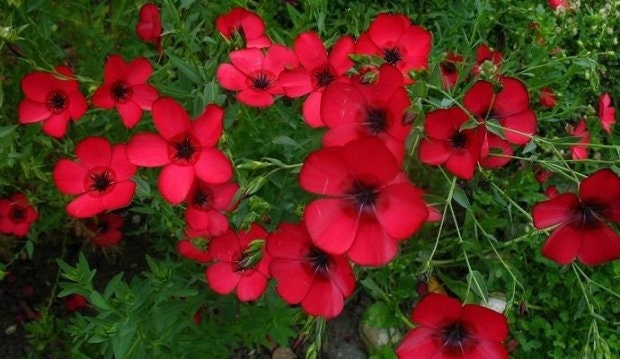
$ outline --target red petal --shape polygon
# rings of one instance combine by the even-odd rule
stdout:
[[[308,266],[297,260],[280,259],[274,258],[269,266],[269,270],[276,283],[276,291],[282,298],[286,302],[290,304],[298,304],[305,298],[313,283],[313,275]]]
[[[110,109],[115,106],[116,102],[112,96],[111,91],[111,85],[104,84],[95,90],[92,98],[92,102],[94,106],[99,108]]]
[[[65,135],[70,117],[69,111],[65,111],[58,114],[53,115],[43,122],[42,129],[44,133],[52,137],[59,138],[63,137]]]
[[[375,44],[368,31],[361,34],[355,44],[354,53],[358,54],[369,55],[375,55],[381,57],[383,54],[382,50]]]
[[[400,183],[385,187],[379,194],[375,204],[375,213],[379,222],[390,236],[396,239],[402,239],[410,236],[419,229],[428,216],[428,210],[425,203],[421,198],[419,190],[409,183]]]
[[[77,120],[84,115],[84,114],[88,109],[88,105],[85,98],[81,93],[76,91],[77,92],[72,92],[68,94],[69,107],[69,111],[73,120]]]
[[[507,359],[509,358],[507,349],[505,347],[502,343],[491,341],[485,341],[483,340],[476,343],[470,351],[463,353],[463,359],[477,359],[481,358],[490,359]]]
[[[615,115],[615,108],[611,106],[611,99],[608,93],[603,93],[599,98],[599,117],[601,124],[603,128],[608,134],[612,134],[611,126],[616,122]]]
[[[208,267],[205,272],[207,281],[212,290],[217,293],[223,295],[231,293],[237,285],[241,276],[239,273],[234,271],[234,267],[232,263],[222,262],[217,262]]]
[[[532,110],[527,110],[508,117],[501,118],[499,122],[504,127],[503,132],[507,141],[517,145],[524,145],[531,140],[532,136],[536,133],[537,123],[536,116]]]
[[[236,99],[241,102],[249,106],[254,107],[266,107],[270,106],[274,103],[274,99],[272,94],[264,90],[259,90],[250,88],[243,90],[236,95]]]
[[[209,104],[205,109],[201,115],[197,117],[191,125],[191,132],[202,146],[207,146],[211,147],[217,145],[218,142],[222,133],[224,112],[222,108],[217,105]]]
[[[330,269],[330,279],[339,290],[346,299],[349,296],[353,293],[355,289],[356,281],[352,268],[349,262],[345,256],[331,256],[330,261],[331,261],[329,271]]]
[[[348,84],[338,82],[334,82],[327,87],[324,91],[321,104],[321,118],[326,125],[331,128],[341,126],[345,124],[357,124],[357,119],[362,117],[366,101],[363,95],[354,87]]]
[[[263,53],[260,49],[252,48],[246,49],[238,50],[231,52],[229,56],[232,63],[235,67],[246,75],[251,76],[255,73],[263,70],[264,57]]]
[[[440,165],[446,162],[452,155],[454,149],[452,145],[447,141],[423,139],[420,143],[419,148],[419,155],[420,161],[426,164],[435,166]]]
[[[265,55],[264,63],[263,68],[265,71],[270,72],[276,77],[286,68],[290,69],[298,67],[299,63],[295,52],[287,47],[277,44],[272,44],[268,49]]]
[[[211,211],[207,211],[207,215],[208,227],[210,233],[215,236],[221,235],[229,229],[229,225],[228,220],[224,215],[219,212],[214,210],[209,210]]]
[[[100,197],[94,197],[87,193],[83,193],[77,197],[67,205],[66,209],[69,214],[74,217],[79,218],[86,218],[91,217],[105,210],[106,209],[103,204]]]
[[[407,334],[400,345],[396,350],[396,353],[399,359],[424,358],[434,358],[441,353],[442,343],[436,339],[438,335],[438,331],[434,329],[423,327],[417,327]],[[443,358],[441,355],[437,358]]]
[[[472,153],[466,149],[458,149],[453,152],[451,157],[447,160],[446,165],[446,169],[451,173],[463,179],[469,180],[473,177],[479,157],[477,153]]]
[[[48,109],[46,104],[43,102],[38,102],[25,98],[20,102],[18,111],[19,115],[19,124],[25,124],[32,123],[42,121],[52,116],[52,112]]]
[[[335,286],[334,283],[324,276],[318,275],[315,277],[311,287],[301,304],[303,309],[309,314],[315,316],[321,316],[329,319],[337,316],[342,310],[344,306],[344,301],[343,296],[338,287]]]
[[[252,223],[248,231],[244,231],[242,230],[238,232],[239,243],[242,248],[248,247],[253,240],[260,239],[264,240],[267,238],[268,234],[265,229],[256,223]]]
[[[159,95],[158,91],[152,86],[147,84],[140,84],[132,87],[132,99],[141,109],[150,111],[154,102],[154,101],[158,99]]]
[[[304,213],[304,217],[309,234],[316,246],[329,253],[334,254],[342,254],[349,250],[353,242],[358,231],[359,219],[359,213],[354,213],[353,210],[347,211],[343,207],[349,205],[344,200],[336,199],[319,199],[308,204]]]
[[[238,69],[234,65],[226,63],[221,63],[217,69],[216,78],[220,85],[224,88],[228,90],[242,90],[247,88],[248,86],[247,82],[248,78],[246,74],[242,72]]]
[[[399,39],[406,30],[411,25],[409,20],[400,15],[393,15],[382,13],[375,18],[369,27],[368,32],[374,43],[381,48],[388,48],[393,47],[399,43]]]
[[[503,166],[510,162],[513,151],[509,143],[492,133],[485,132],[482,136],[486,136],[486,144],[484,141],[481,151],[479,163],[482,167],[489,168],[498,168]],[[489,150],[493,148],[493,152]],[[484,154],[485,150],[487,154]]]
[[[206,182],[215,184],[228,182],[233,176],[232,166],[229,159],[220,151],[215,148],[201,148],[200,156],[194,165],[196,176]]]
[[[139,57],[130,62],[127,66],[126,72],[125,79],[128,84],[133,86],[140,84],[145,84],[151,75],[153,71],[153,67],[147,59],[143,57]]]
[[[96,167],[109,167],[112,156],[112,147],[109,141],[102,137],[87,137],[75,146],[75,155],[83,166],[90,170]]]
[[[620,177],[611,170],[609,169],[601,169],[582,181],[579,187],[579,195],[582,200],[586,202],[590,202],[607,207],[605,215],[613,221],[620,221],[620,217],[618,217],[620,209]]]
[[[212,207],[218,210],[230,210],[236,205],[232,201],[239,188],[239,186],[235,183],[223,183],[225,184],[213,185],[209,186],[212,191],[214,197]]]
[[[323,92],[315,91],[310,93],[303,103],[302,113],[304,121],[311,127],[314,128],[324,127],[325,125],[322,120],[320,110]]]
[[[89,173],[87,169],[81,165],[72,161],[65,159],[60,159],[54,168],[53,173],[54,181],[60,192],[67,194],[78,194],[84,192],[84,179]]]
[[[407,29],[400,39],[400,47],[406,50],[404,65],[406,63],[406,69],[416,69],[416,70],[428,68],[428,58],[431,48],[432,37],[428,31],[418,26],[413,25]]]
[[[133,128],[138,123],[142,116],[142,110],[138,104],[132,101],[129,101],[125,103],[117,103],[116,106],[121,118],[122,122],[126,128]]]
[[[58,89],[60,80],[56,79],[52,74],[43,72],[34,72],[26,75],[23,77],[21,84],[22,89],[27,98],[39,102],[45,102],[51,92]]]
[[[104,76],[104,84],[108,84],[110,85],[117,81],[125,79],[126,71],[126,64],[124,60],[121,56],[117,55],[110,55],[107,60],[105,65]]]
[[[582,243],[583,230],[578,229],[568,225],[563,225],[554,230],[544,244],[541,251],[544,256],[562,265],[572,262],[576,257]]]
[[[186,198],[192,186],[195,179],[195,175],[194,168],[190,166],[181,166],[171,163],[162,168],[158,182],[158,188],[163,198],[168,202],[173,205],[179,204],[181,202]]]
[[[205,210],[199,209],[192,205],[189,205],[186,210],[185,215],[185,219],[188,226],[194,230],[201,231],[206,231],[210,229],[209,222],[209,218],[208,213],[213,211],[211,210]],[[213,233],[213,235],[220,235],[226,232],[227,228],[223,233]]]
[[[486,81],[477,81],[465,95],[463,101],[464,106],[474,115],[485,118],[490,110],[495,97],[493,86],[492,84]]]
[[[573,193],[564,193],[546,201],[538,203],[533,207],[532,212],[533,223],[536,228],[543,229],[558,224],[566,222],[570,219],[574,211],[579,205],[579,200]]]
[[[209,247],[209,252],[214,259],[224,262],[233,262],[241,256],[243,248],[240,246],[238,237],[232,230],[228,230],[225,234],[216,237],[211,240]]]
[[[468,114],[458,107],[451,107],[451,108],[432,111],[426,114],[424,127],[425,126],[425,133],[432,138],[444,140],[450,140],[460,128],[462,124],[466,122],[469,118]]]
[[[281,223],[276,231],[270,234],[266,244],[266,250],[272,257],[297,261],[301,260],[307,256],[313,245],[305,226],[303,224],[295,225],[287,223]]]
[[[347,254],[351,261],[359,265],[370,266],[381,266],[386,264],[392,260],[396,255],[398,251],[398,244],[397,240],[389,236],[384,230],[380,223],[374,218],[362,217],[359,222],[359,226],[356,232],[356,236]]]
[[[504,341],[508,335],[508,327],[507,320],[505,316],[492,310],[478,305],[468,304],[462,307],[462,316],[461,323],[469,334],[473,335],[476,339],[500,342]]]
[[[245,302],[257,300],[264,292],[266,288],[267,284],[267,280],[263,274],[258,271],[252,271],[251,273],[242,275],[237,285],[236,291],[238,299]]]
[[[135,192],[136,184],[132,181],[125,181],[116,183],[113,190],[107,193],[100,197],[102,205],[105,210],[112,210],[124,207],[130,204],[132,200],[133,196]]]
[[[425,327],[441,330],[450,325],[460,322],[462,314],[461,304],[458,299],[450,297],[440,294],[430,293],[421,300],[415,308],[412,315],[412,318],[415,323]]]
[[[357,180],[369,184],[381,185],[387,183],[399,173],[399,166],[396,160],[392,154],[380,140],[374,137],[366,137],[350,142],[341,149],[341,155],[343,160],[353,177]]]
[[[112,152],[112,158],[110,162],[110,167],[115,173],[116,177],[116,181],[122,181],[130,179],[136,172],[137,170],[136,166],[128,161],[126,153],[126,145],[122,144],[118,144],[113,147]]]
[[[511,116],[529,109],[529,97],[526,86],[519,80],[515,78],[503,77],[501,81],[502,88],[500,92],[496,94],[495,101],[493,105],[493,110],[502,117]]]
[[[581,245],[577,254],[577,258],[584,264],[590,266],[598,265],[613,260],[620,259],[620,236],[611,228],[604,224],[596,228],[589,230],[584,230],[582,233],[582,238]]]
[[[317,194],[336,196],[344,194],[354,186],[354,179],[347,169],[346,163],[342,158],[340,149],[332,148],[326,148],[311,153],[306,159],[301,170],[299,179],[301,187],[307,191]]]
[[[295,52],[299,59],[300,65],[310,71],[327,64],[327,51],[322,41],[316,32],[304,32],[297,36],[294,42],[294,46]]]
[[[295,69],[283,71],[280,75],[278,80],[281,86],[283,87],[285,95],[293,98],[300,97],[309,93],[312,91],[312,75],[307,69],[301,68],[297,68]]]
[[[164,139],[168,141],[175,136],[186,133],[190,131],[190,119],[185,109],[172,98],[165,97],[161,97],[152,104],[152,115],[155,126]]]
[[[138,133],[133,136],[128,143],[126,149],[128,160],[135,165],[146,167],[155,167],[162,166],[170,162],[168,151],[167,143],[160,135],[151,133]]]
[[[341,76],[345,74],[355,63],[348,57],[353,51],[355,46],[355,42],[351,36],[343,36],[336,41],[330,51],[328,57],[328,61],[331,66],[335,69],[337,75]]]

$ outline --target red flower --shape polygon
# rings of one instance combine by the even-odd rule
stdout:
[[[139,15],[139,20],[136,26],[136,33],[141,40],[145,42],[154,44],[157,49],[161,52],[161,43],[162,27],[160,13],[160,9],[155,4],[147,3],[140,8]]]
[[[497,120],[502,127],[503,133],[507,142],[518,145],[523,145],[527,143],[536,132],[537,122],[536,116],[533,111],[529,108],[530,104],[527,90],[524,84],[518,79],[509,77],[500,77],[501,90],[496,91],[491,83],[483,80],[477,81],[465,95],[464,100],[464,105],[476,118],[480,122],[488,125],[487,122],[493,120]],[[484,158],[488,152],[485,144],[483,144],[482,158]]]
[[[440,165],[445,164],[447,170],[458,177],[465,179],[472,179],[480,154],[481,143],[479,134],[477,129],[471,129],[461,130],[461,126],[469,120],[469,115],[460,108],[456,106],[448,109],[440,109],[427,113],[425,121],[425,130],[427,137],[420,142],[419,153],[420,160],[424,163],[431,165]]]
[[[557,100],[556,96],[552,89],[548,87],[547,87],[540,89],[539,97],[541,105],[546,108],[551,109],[556,106]]]
[[[550,171],[542,167],[537,167],[534,173],[536,179],[538,183],[543,184],[549,180],[553,175],[553,172]]]
[[[53,171],[54,180],[60,192],[77,196],[66,208],[68,213],[74,217],[83,218],[90,217],[107,210],[112,210],[127,206],[131,201],[134,194],[136,185],[131,179],[137,170],[135,166],[128,162],[125,150],[126,145],[120,144],[112,146],[107,139],[99,137],[88,137],[76,145],[75,152],[78,162],[62,158],[56,165]]]
[[[118,55],[110,55],[106,63],[104,74],[104,82],[95,92],[92,99],[93,105],[100,108],[109,109],[116,107],[123,123],[128,128],[133,128],[139,121],[142,115],[142,110],[150,110],[153,103],[159,96],[158,91],[152,86],[146,83],[148,79],[153,71],[152,67],[146,58],[140,57],[126,64],[122,57]]]
[[[226,14],[219,16],[216,20],[216,28],[226,39],[231,40],[235,34],[239,34],[245,41],[247,48],[262,48],[271,46],[271,42],[265,34],[265,26],[261,17],[252,12],[240,7],[235,7]]]
[[[264,243],[268,234],[263,228],[256,224],[252,224],[249,231],[241,231],[235,234],[231,229],[223,235],[212,239],[209,247],[209,251],[215,263],[209,266],[205,272],[208,284],[216,293],[224,295],[230,293],[236,289],[237,298],[241,301],[254,301],[262,295],[266,287],[269,275],[268,270],[271,256],[265,252]]]
[[[580,138],[578,143],[570,147],[571,155],[573,160],[578,160],[587,159],[588,155],[587,149],[590,142],[590,135],[587,129],[585,120],[581,119],[575,128],[569,124],[567,127],[567,131],[569,135]]]
[[[374,55],[382,58],[386,63],[395,67],[403,73],[406,77],[406,81],[410,84],[409,70],[420,70],[428,68],[428,58],[431,48],[431,34],[426,30],[416,25],[412,25],[410,20],[405,16],[401,14],[388,14],[382,13],[375,18],[370,25],[367,31],[361,34],[356,44],[355,53],[366,55]]]
[[[449,52],[446,57],[445,60],[440,63],[440,70],[442,78],[443,85],[445,89],[450,89],[455,86],[458,80],[459,76],[457,65],[463,62],[463,57],[459,55],[452,52]]]
[[[152,107],[152,115],[154,124],[160,134],[148,133],[139,133],[133,136],[127,145],[127,155],[130,162],[136,165],[146,167],[153,167],[164,166],[160,174],[158,182],[159,190],[165,200],[172,204],[177,204],[186,199],[195,181],[196,177],[206,182],[214,184],[225,183],[232,178],[232,167],[228,158],[215,147],[218,142],[222,132],[223,111],[219,106],[211,104],[206,107],[204,111],[196,120],[192,122],[183,107],[173,99],[164,97],[157,100]]]
[[[603,93],[599,98],[599,109],[598,114],[603,128],[609,135],[612,132],[611,127],[616,121],[615,116],[615,108],[611,104],[611,99],[608,93]]]
[[[228,90],[239,91],[236,95],[237,100],[249,106],[256,107],[266,107],[272,105],[274,101],[274,96],[285,94],[278,78],[281,72],[287,68],[294,68],[298,66],[298,61],[294,52],[285,46],[275,44],[264,50],[253,48],[233,51],[229,56],[232,64],[224,63],[218,66],[216,77],[221,86]]]
[[[279,80],[286,96],[296,98],[310,93],[303,106],[303,117],[306,123],[312,127],[324,127],[320,114],[321,101],[324,89],[334,81],[347,82],[346,72],[353,66],[353,62],[348,58],[354,47],[354,40],[349,36],[345,36],[336,41],[329,56],[323,43],[317,34],[313,32],[307,32],[299,35],[295,40],[294,49],[301,65],[299,68],[283,71],[280,75]]]
[[[577,258],[586,265],[591,266],[620,258],[620,237],[605,221],[620,223],[620,177],[608,169],[601,169],[582,181],[579,187],[579,194],[564,193],[544,202],[537,203],[531,211],[535,228],[542,229],[557,225],[542,248],[542,255],[560,264],[568,264]]]
[[[412,124],[403,124],[402,120],[410,101],[403,84],[402,74],[391,66],[383,64],[379,69],[378,80],[371,84],[366,83],[361,76],[357,76],[352,79],[350,84],[338,82],[333,83],[325,89],[321,104],[321,118],[329,129],[323,137],[323,146],[339,146],[359,138],[369,136],[375,136],[382,140],[400,164],[404,157],[404,142],[409,133]]]
[[[210,184],[199,180],[195,182],[186,199],[187,205],[185,216],[188,226],[197,231],[206,231],[215,236],[224,234],[228,229],[228,219],[221,213],[231,209],[235,206],[232,201],[239,187],[236,183]]]
[[[553,186],[549,186],[544,192],[545,196],[550,199],[557,197],[559,194],[558,190],[557,190],[556,186],[552,185]]]
[[[34,207],[31,206],[26,196],[21,193],[15,193],[7,199],[0,199],[0,233],[9,234],[21,237],[25,236],[28,232],[32,223],[39,217]]]
[[[483,152],[488,154],[487,156],[480,159],[479,163],[482,167],[489,168],[499,168],[504,166],[510,161],[513,154],[513,150],[509,143],[492,133],[485,131],[481,131],[485,139],[482,140],[483,144],[481,151],[481,158]]]
[[[81,295],[77,294],[74,294],[67,297],[63,298],[63,303],[67,312],[71,313],[86,307],[88,306],[88,302],[87,298]]]
[[[97,214],[96,221],[92,221],[86,224],[86,226],[92,233],[90,240],[93,244],[99,247],[104,247],[116,245],[122,237],[122,233],[120,230],[123,224],[124,219],[121,215],[114,213]]]
[[[344,307],[344,300],[352,294],[355,288],[355,278],[350,264],[343,255],[334,255],[324,252],[313,244],[303,223],[297,225],[282,223],[276,232],[272,233],[267,240],[267,251],[273,258],[269,270],[276,283],[276,291],[282,297],[284,301],[290,304],[301,304],[304,311],[310,315],[332,318],[338,315]]]
[[[548,0],[548,3],[550,7],[554,10],[556,10],[562,8],[568,8],[569,4],[566,1],[562,0]]]
[[[188,228],[185,233],[185,238],[177,243],[177,249],[180,255],[187,259],[202,263],[207,263],[211,261],[211,256],[208,251],[211,238],[211,234],[205,231],[198,231]]]
[[[37,122],[43,122],[43,132],[50,136],[59,138],[65,135],[69,119],[76,121],[86,112],[88,107],[85,99],[79,90],[79,84],[73,77],[71,70],[65,66],[58,66],[54,69],[59,75],[43,72],[35,72],[27,74],[21,82],[22,89],[26,97],[20,102],[18,111],[20,124],[25,124]]]
[[[480,74],[483,64],[488,61],[492,64],[495,69],[499,68],[499,67],[503,61],[503,56],[500,52],[495,50],[491,48],[486,44],[482,44],[477,48],[476,59],[476,64],[471,71],[476,75]]]
[[[421,191],[411,184],[404,173],[400,171],[398,163],[381,141],[373,137],[366,137],[351,142],[342,147],[327,147],[311,153],[305,161],[300,174],[300,186],[307,191],[328,197],[313,201],[307,207],[304,214],[306,225],[313,241],[320,249],[331,254],[340,254],[347,253],[353,262],[362,265],[384,265],[393,259],[398,250],[398,242],[412,235],[427,218],[429,212],[421,196]]]
[[[412,314],[412,319],[418,326],[408,333],[396,351],[398,357],[402,359],[415,358],[423,359],[440,358],[448,358],[452,359],[463,358],[473,358],[496,359],[508,358],[508,353],[502,342],[508,337],[508,326],[505,316],[492,310],[479,305],[469,304],[462,306],[458,299],[453,298],[440,294],[431,293],[424,297],[415,308]]]

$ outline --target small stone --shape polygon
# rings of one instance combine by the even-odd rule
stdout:
[[[287,347],[279,347],[274,350],[274,351],[271,358],[274,359],[296,359],[297,357],[291,349]]]
[[[5,329],[5,334],[7,335],[11,335],[15,333],[17,329],[17,325],[11,325]]]
[[[389,345],[393,345],[399,342],[402,337],[401,333],[395,328],[379,328],[370,326],[366,324],[362,324],[360,328],[362,339],[365,344],[370,351],[378,349],[383,346]]]

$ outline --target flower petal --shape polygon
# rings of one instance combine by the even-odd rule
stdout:
[[[216,78],[220,85],[224,88],[228,90],[242,90],[248,87],[247,82],[248,78],[246,74],[241,71],[233,65],[228,63],[221,63],[217,69]]]
[[[139,84],[132,87],[133,94],[131,99],[143,110],[148,110],[150,111],[155,100],[159,99],[159,93],[153,86],[146,84]]]
[[[305,298],[313,283],[313,273],[309,270],[309,265],[305,264],[299,260],[294,260],[274,258],[269,267],[269,272],[276,282],[276,290],[278,294],[283,300],[289,304],[298,304]]]
[[[247,302],[257,300],[264,292],[266,288],[267,284],[267,278],[263,274],[258,271],[254,270],[241,276],[237,285],[236,291],[238,299],[241,301]]]
[[[140,120],[142,116],[142,110],[137,103],[132,101],[130,101],[123,103],[117,103],[116,106],[122,121],[123,125],[128,128],[132,128],[136,126],[136,125]]]
[[[412,320],[419,325],[439,330],[456,323],[460,321],[462,313],[462,309],[461,304],[458,299],[435,293],[430,293],[423,298],[414,309],[412,316]]]
[[[354,179],[346,168],[346,163],[342,158],[340,149],[336,148],[325,148],[320,150],[313,152],[306,158],[302,167],[299,178],[300,184],[304,190],[317,194],[336,196],[344,194],[354,186]]]
[[[232,166],[230,161],[222,152],[215,148],[206,147],[201,150],[200,156],[194,165],[196,176],[202,180],[209,183],[215,184],[228,182],[232,178],[233,174]]]
[[[422,358],[435,358],[437,353],[441,353],[442,343],[435,339],[438,334],[437,330],[431,328],[421,327],[416,327],[407,334],[396,351],[396,353],[399,359]]]
[[[533,225],[537,228],[542,229],[565,222],[569,220],[574,210],[579,204],[578,198],[573,193],[565,193],[549,200],[537,203],[532,210]]]
[[[490,110],[495,97],[494,89],[492,84],[486,81],[481,80],[476,82],[465,95],[463,101],[464,106],[474,115],[485,118]]]
[[[222,133],[224,112],[222,108],[214,104],[209,104],[205,109],[201,115],[199,115],[191,125],[191,134],[197,139],[201,146],[207,146],[211,147],[217,145]]]
[[[589,230],[582,231],[582,238],[581,245],[577,254],[577,258],[584,264],[590,266],[598,265],[613,260],[620,259],[620,236],[611,228],[608,225],[604,224],[596,228]]]
[[[309,314],[315,316],[321,316],[328,319],[335,317],[341,312],[344,306],[344,301],[343,296],[339,289],[328,277],[317,275],[314,279],[312,284],[306,296],[301,303],[303,309]]]
[[[133,198],[135,192],[136,186],[135,182],[131,181],[123,181],[115,184],[113,190],[105,194],[100,197],[104,209],[108,210],[112,210],[124,207],[130,204]]]
[[[25,98],[20,102],[18,110],[19,118],[19,124],[25,124],[32,123],[42,121],[50,117],[52,113],[44,102],[33,101],[27,98]]]
[[[172,205],[176,205],[182,202],[187,196],[195,180],[195,172],[193,167],[189,166],[180,166],[169,162],[161,171],[158,182],[158,188],[163,198]]]
[[[584,231],[573,227],[569,225],[562,225],[553,231],[541,249],[542,255],[560,264],[564,265],[573,261],[576,257],[582,244],[582,237]]]
[[[356,236],[347,254],[351,261],[359,265],[370,266],[381,266],[386,264],[392,260],[396,255],[398,251],[398,241],[387,234],[379,222],[374,217],[361,217],[358,228],[356,232]]]
[[[78,143],[75,148],[75,155],[83,166],[90,170],[96,167],[109,167],[112,156],[112,147],[109,141],[102,137],[87,137],[87,138]]]
[[[379,194],[376,200],[375,207],[375,213],[379,222],[390,236],[396,239],[402,239],[411,236],[424,223],[428,216],[428,210],[425,203],[420,195],[420,191],[409,183],[399,183],[385,187]]]
[[[347,204],[343,204],[343,200],[337,199],[321,199],[311,202],[306,208],[304,214],[305,222],[309,233],[315,245],[325,251],[332,254],[342,254],[349,250],[353,242],[358,231],[359,221],[359,213],[355,212],[353,208],[349,210],[344,208]]]
[[[155,167],[162,166],[169,163],[170,161],[168,154],[168,147],[167,143],[160,135],[152,133],[137,133],[131,138],[126,147],[126,152],[128,160],[133,164],[144,167]]]
[[[85,191],[84,184],[84,180],[89,173],[88,169],[77,163],[66,159],[60,159],[54,168],[53,173],[54,181],[60,192],[67,194],[78,194]]]
[[[313,128],[317,128],[325,126],[321,118],[320,108],[323,94],[324,93],[319,91],[315,91],[310,93],[308,97],[304,100],[302,111],[303,118],[306,124]]]
[[[234,267],[232,263],[224,262],[218,262],[211,265],[206,269],[205,273],[207,281],[211,289],[218,294],[225,295],[231,293],[237,285],[241,276],[238,272],[234,271]]]
[[[152,115],[155,126],[163,138],[168,141],[175,136],[186,133],[190,131],[190,119],[184,108],[173,99],[168,97],[161,97],[152,104]]]
[[[500,342],[504,341],[508,335],[508,326],[506,317],[504,315],[479,305],[467,304],[462,307],[462,316],[461,323],[469,334],[473,335],[476,339]]]
[[[294,49],[301,65],[308,70],[312,71],[312,70],[324,65],[327,64],[327,51],[322,41],[316,32],[305,32],[298,35],[294,42]]]

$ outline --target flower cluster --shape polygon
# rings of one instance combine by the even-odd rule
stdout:
[[[0,199],[0,233],[22,237],[27,234],[33,222],[38,218],[38,214],[34,207],[29,202],[27,197],[22,193],[17,192],[7,198]]]

